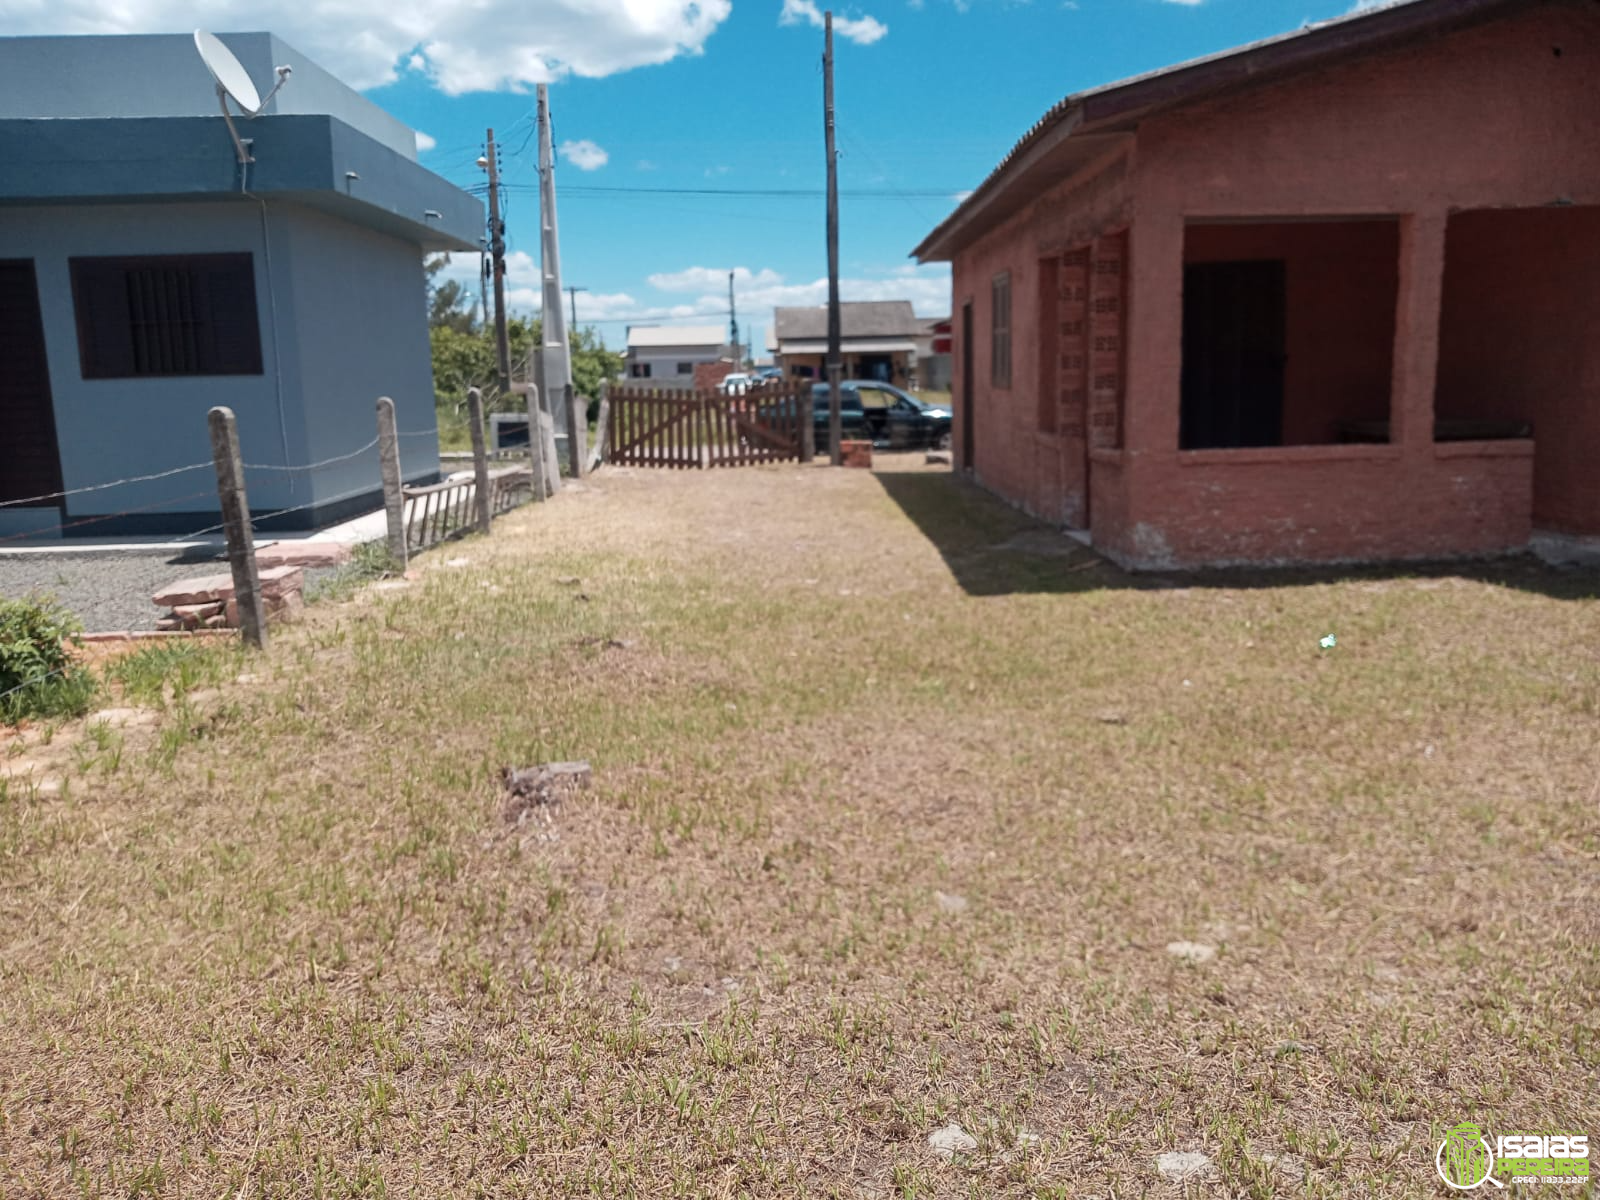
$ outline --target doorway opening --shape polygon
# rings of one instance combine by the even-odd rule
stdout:
[[[35,268],[32,260],[0,260],[0,391],[0,499],[18,507],[61,507],[61,499],[30,500],[34,497],[49,496],[62,490],[61,468]]]

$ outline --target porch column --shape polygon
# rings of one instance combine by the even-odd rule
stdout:
[[[1390,422],[1391,441],[1401,446],[1407,458],[1428,452],[1432,444],[1447,213],[1441,212],[1418,212],[1401,217],[1398,286],[1392,373]]]
[[[1170,456],[1177,452],[1179,441],[1183,285],[1184,217],[1177,209],[1138,210],[1130,231],[1126,294],[1126,330],[1128,339],[1124,386],[1123,446],[1133,461],[1145,456]]]

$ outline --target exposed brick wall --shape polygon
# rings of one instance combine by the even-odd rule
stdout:
[[[1097,236],[1120,229],[1128,220],[1127,166],[1119,151],[1108,156],[1054,189],[955,259],[953,293],[958,316],[963,301],[973,301],[973,398],[955,396],[957,466],[972,468],[976,478],[987,487],[1042,518],[1081,528],[1090,510],[1087,463],[1090,369],[1090,261]],[[1012,275],[1012,387],[999,389],[991,383],[991,280],[1004,270]],[[1053,275],[1057,300],[1053,339],[1044,333],[1037,297]],[[961,462],[962,424],[974,419],[974,464]],[[963,348],[956,336],[952,372],[960,390]]]
[[[728,375],[735,372],[736,368],[732,362],[695,363],[693,379],[693,388],[698,391],[714,390]]]
[[[1239,91],[1145,121],[1136,141],[1053,188],[954,256],[954,304],[973,303],[973,397],[957,397],[956,447],[972,421],[975,476],[989,489],[1050,520],[1080,520],[1085,498],[1093,541],[1133,564],[1411,557],[1485,552],[1523,545],[1530,533],[1536,486],[1541,519],[1598,520],[1557,448],[1518,443],[1432,444],[1436,374],[1445,406],[1471,407],[1454,361],[1438,357],[1448,214],[1458,209],[1600,205],[1600,146],[1591,126],[1600,98],[1600,5],[1553,2],[1512,16],[1273,84]],[[1388,447],[1307,446],[1193,456],[1178,451],[1185,227],[1195,221],[1301,221],[1398,215],[1394,268],[1363,284],[1395,299],[1324,337],[1294,333],[1300,359],[1286,431],[1294,440],[1325,441],[1335,395],[1357,393],[1387,401],[1395,444]],[[1596,271],[1579,269],[1600,246],[1583,246],[1573,271],[1544,270],[1514,285],[1530,348],[1544,335],[1561,337],[1563,359],[1536,372],[1540,425],[1571,444],[1572,462],[1596,461],[1600,434],[1573,414],[1600,381],[1600,331],[1583,315],[1596,313]],[[1040,387],[1068,392],[1064,338],[1055,381],[1042,379],[1050,353],[1042,322],[1064,327],[1062,255],[1087,247],[1100,263],[1123,230],[1120,407],[1110,404],[1109,345],[1091,346],[1085,432],[1095,436],[1095,414],[1120,412],[1115,434],[1087,453],[1071,443],[1072,407],[1065,401],[1042,420]],[[998,390],[989,383],[990,279],[1001,270],[1012,275],[1012,387]],[[1055,313],[1037,299],[1050,270],[1056,271]],[[1370,244],[1352,249],[1351,269],[1377,252]],[[1395,330],[1385,359],[1379,321]],[[957,337],[955,376],[960,381],[965,348]],[[1562,313],[1554,325],[1535,314]]]
[[[1130,567],[1155,567],[1257,562],[1331,561],[1434,557],[1499,552],[1524,545],[1531,533],[1532,447],[1524,442],[1442,444],[1418,462],[1408,461],[1398,446],[1291,447],[1242,451],[1205,451],[1141,462],[1131,492],[1133,501],[1107,551]]]

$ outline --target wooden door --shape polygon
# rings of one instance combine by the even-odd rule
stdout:
[[[1285,266],[1283,260],[1254,260],[1187,264],[1184,273],[1182,370],[1179,443],[1182,449],[1231,448],[1281,445],[1284,394]]]
[[[13,501],[59,492],[62,488],[60,463],[43,330],[33,260],[0,260],[0,501]],[[37,501],[40,506],[60,506],[59,499]]]

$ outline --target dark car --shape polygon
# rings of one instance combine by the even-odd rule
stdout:
[[[841,382],[841,435],[846,440],[870,440],[875,448],[900,449],[938,448],[947,444],[951,432],[952,414],[948,409],[927,404],[893,386],[875,381],[851,380]],[[829,385],[818,382],[812,389],[815,441],[819,454],[828,448]]]

